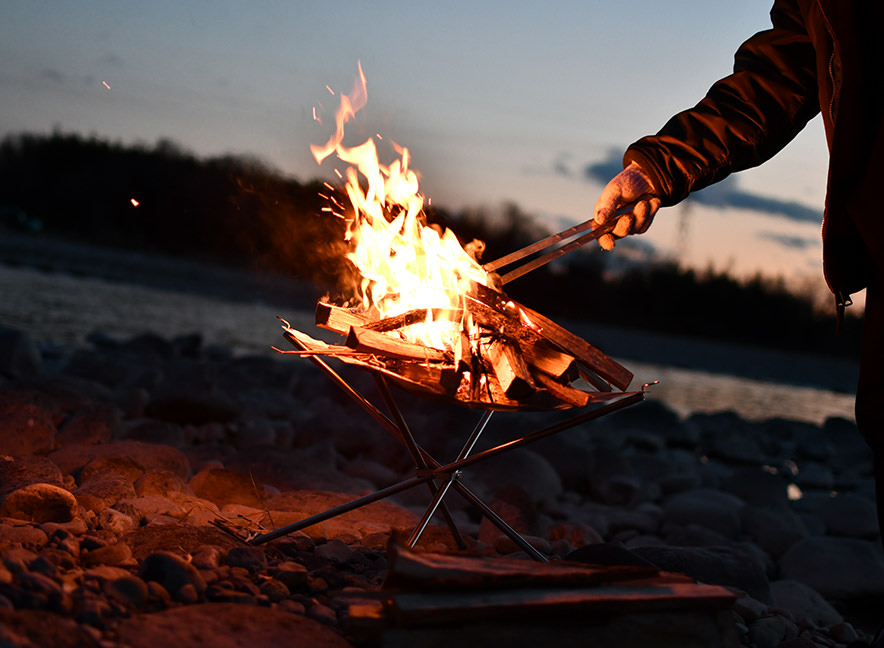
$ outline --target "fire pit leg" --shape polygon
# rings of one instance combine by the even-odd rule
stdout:
[[[410,489],[433,478],[431,474],[417,476],[335,507],[305,519],[257,536],[247,541],[250,545],[258,545],[264,543],[354,510],[385,498]]]
[[[429,467],[424,455],[420,450],[400,409],[394,399],[387,381],[382,374],[374,373],[373,375],[380,394],[391,414],[395,425],[400,430],[401,436],[419,472],[426,472]],[[433,496],[433,512],[439,506],[446,523],[459,549],[465,549],[467,545],[455,523],[447,507],[442,499],[445,495],[438,496],[440,490],[434,481],[429,480],[425,483]],[[443,490],[447,492],[447,485]],[[412,538],[416,539],[413,533]],[[423,523],[424,528],[427,523]]]
[[[430,520],[450,488],[460,477],[462,471],[455,471],[449,474],[449,479],[442,488],[438,490],[408,542],[409,547],[415,546]],[[466,458],[472,450],[485,428],[493,413],[493,410],[486,410],[483,414],[458,456],[457,461]]]

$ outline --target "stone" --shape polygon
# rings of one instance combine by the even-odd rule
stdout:
[[[135,494],[139,496],[156,495],[167,497],[173,501],[182,496],[192,496],[193,492],[181,475],[172,471],[161,469],[151,469],[136,479],[134,483]]]
[[[190,474],[190,466],[187,457],[180,451],[169,446],[133,441],[115,441],[107,444],[93,445],[76,444],[63,447],[51,453],[50,457],[64,473],[74,474],[93,460],[98,458],[119,457],[133,459],[145,470],[155,469],[172,471],[183,478],[188,478]]]
[[[797,542],[809,535],[801,518],[789,509],[775,509],[747,505],[741,509],[739,513],[743,534],[774,558],[778,558]]]
[[[130,499],[135,496],[135,490],[133,484],[124,477],[111,474],[100,474],[85,481],[74,493],[79,505],[91,511],[98,513],[114,505],[121,500]]]
[[[872,596],[884,596],[884,555],[876,542],[858,539],[821,536],[811,536],[793,545],[779,560],[780,572],[783,580],[797,580],[817,591],[827,600],[854,600]]]
[[[17,407],[7,406],[0,410],[0,455],[22,456],[27,455],[46,455],[54,448],[55,443],[56,427],[48,413],[32,405],[23,404]]]
[[[212,422],[226,422],[236,420],[240,414],[236,400],[213,384],[207,367],[195,362],[177,361],[167,367],[163,380],[152,390],[151,399],[146,408],[146,413],[149,417],[173,423],[199,425]]]
[[[876,505],[874,501],[864,496],[852,493],[838,493],[831,497],[821,500],[813,512],[823,521],[829,535],[871,539],[876,539],[879,533]]]
[[[700,582],[738,588],[757,600],[766,603],[771,601],[769,582],[763,568],[750,556],[735,547],[699,547],[695,548],[658,546],[646,546],[630,549],[633,553],[664,571],[670,571],[684,574]]]
[[[256,508],[260,508],[267,496],[264,488],[250,475],[242,472],[216,467],[208,467],[201,470],[190,479],[189,486],[197,496],[210,501],[221,507],[231,504],[240,504]]]
[[[307,586],[309,574],[307,568],[299,563],[289,560],[279,561],[270,572],[273,577],[283,583],[290,591],[295,592],[304,590]]]
[[[113,566],[122,565],[130,563],[132,556],[132,551],[128,544],[123,541],[96,548],[90,551],[82,553],[80,559],[84,567],[91,567],[101,565]]]
[[[62,487],[65,483],[64,478],[60,470],[51,460],[42,456],[28,455],[16,457],[5,455],[0,455],[0,500],[9,493],[20,488],[36,483],[44,483]]]
[[[519,534],[539,536],[542,532],[539,513],[531,496],[518,486],[510,485],[497,492],[488,503],[490,509]],[[478,541],[492,545],[501,532],[488,518],[483,516],[479,531]]]
[[[52,623],[47,623],[48,614],[45,610],[23,609],[11,610],[0,606],[0,645],[11,648],[30,648],[48,646],[55,648],[98,648],[102,645],[85,626],[78,624],[75,620],[58,615],[51,615]]]
[[[706,442],[705,449],[707,454],[711,457],[716,457],[727,462],[757,465],[764,461],[764,454],[758,442],[754,439],[742,434],[727,434],[719,436],[715,436]]]
[[[34,341],[25,332],[5,327],[0,327],[0,374],[12,378],[31,377],[39,374],[42,366],[42,357]]]
[[[355,533],[358,537],[366,533],[389,532],[395,530],[410,534],[419,521],[417,516],[401,507],[386,501],[377,501],[305,530],[311,532],[316,532],[329,538],[341,533]],[[277,526],[283,526],[284,512],[292,512],[291,521],[294,522],[352,501],[354,497],[345,494],[325,491],[303,491],[283,492],[268,499],[266,505],[271,514],[266,522],[274,520]]]
[[[788,508],[789,502],[787,492],[788,482],[782,475],[772,473],[759,467],[752,466],[735,470],[731,475],[721,480],[720,489],[736,496],[746,503],[754,506],[778,509]]]
[[[256,547],[234,547],[228,551],[225,562],[229,567],[240,567],[245,569],[252,573],[256,573],[265,570],[267,566],[267,557],[263,549]]]
[[[118,434],[121,423],[121,414],[117,407],[110,403],[102,402],[89,405],[78,411],[61,427],[56,438],[59,446],[74,444],[94,444],[107,443]]]
[[[748,636],[750,641],[754,643],[757,648],[776,648],[784,642],[794,639],[798,634],[798,629],[796,625],[784,617],[776,615],[772,615],[758,619],[749,626],[749,631]]]
[[[107,508],[99,512],[99,522],[100,528],[111,532],[118,536],[124,535],[135,529],[137,525],[136,520],[121,511],[111,508]]]
[[[67,522],[73,519],[77,512],[77,501],[71,492],[61,487],[50,484],[38,483],[26,486],[7,495],[0,504],[0,517],[9,517],[38,523],[53,522]]]
[[[808,624],[819,627],[831,626],[843,622],[841,614],[816,591],[802,582],[791,580],[779,580],[770,583],[773,607],[786,610],[800,623],[804,625]]]
[[[182,447],[186,445],[186,438],[184,430],[180,424],[165,421],[161,421],[149,418],[140,418],[122,422],[120,438],[159,444],[169,445],[175,447]]]
[[[76,349],[67,359],[62,368],[63,374],[93,381],[111,389],[151,385],[155,383],[162,367],[162,359],[145,353],[137,353],[119,348],[104,347],[96,349]]]
[[[103,587],[103,591],[112,599],[125,607],[138,610],[145,606],[149,597],[149,591],[145,582],[138,577],[127,574],[114,579],[106,581]]]
[[[663,507],[664,521],[669,521],[684,525],[693,524],[704,526],[729,538],[738,538],[741,528],[739,512],[744,505],[742,500],[734,495],[711,489],[698,489],[674,495],[667,500]]]
[[[834,486],[834,476],[830,467],[824,464],[813,461],[800,464],[798,473],[794,479],[795,483],[803,490],[810,490],[814,489],[822,491],[831,491]]]
[[[330,457],[329,462],[317,460],[317,456],[309,450],[294,448],[282,448],[274,446],[251,446],[240,451],[225,460],[225,466],[230,470],[253,476],[258,485],[269,485],[282,491],[311,490],[328,490],[343,493],[361,494],[365,492],[374,490],[374,485],[365,480],[353,478],[339,471]]]
[[[244,645],[253,648],[278,648],[283,637],[285,644],[315,648],[348,648],[351,644],[335,630],[305,616],[267,607],[238,605],[234,603],[215,602],[199,605],[178,607],[147,615],[135,616],[119,621],[115,626],[117,641],[132,648],[154,648],[158,645],[168,644],[170,637],[175,637],[175,648],[200,648],[206,645],[205,637],[211,637],[212,648],[239,648]]]
[[[204,595],[206,588],[206,583],[196,568],[179,556],[167,551],[158,551],[147,556],[142,562],[138,571],[138,577],[147,582],[156,582],[163,586],[174,600],[180,589],[186,585],[192,585],[199,596]]]
[[[144,472],[144,468],[133,457],[122,455],[98,456],[87,463],[79,472],[77,476],[81,484],[94,477],[99,476],[111,475],[124,478],[128,481],[134,483]]]
[[[589,478],[589,485],[588,492],[591,498],[598,502],[615,506],[626,506],[634,503],[641,488],[641,482],[621,450],[606,443],[597,445],[592,450],[593,463]]]
[[[0,524],[0,546],[5,545],[19,545],[26,548],[39,548],[44,546],[48,541],[48,536],[44,531],[37,527],[26,525]]]
[[[172,518],[179,519],[184,515],[184,510],[177,504],[168,498],[157,495],[152,496],[134,497],[121,499],[115,504],[115,508],[129,516],[134,520],[138,521],[152,516],[163,515],[168,516]]]

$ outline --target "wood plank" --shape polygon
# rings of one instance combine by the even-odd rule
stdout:
[[[369,330],[380,332],[386,332],[425,322],[429,316],[432,321],[444,321],[457,322],[463,315],[464,311],[440,308],[434,308],[432,309],[414,309],[401,314],[362,324],[362,328]]]
[[[346,336],[352,326],[362,326],[369,322],[368,318],[361,314],[355,313],[345,308],[324,302],[317,302],[315,317],[315,322],[317,326],[339,333]]]
[[[544,373],[556,378],[564,378],[570,381],[578,376],[575,358],[568,354],[552,348],[541,341],[531,344],[527,344],[522,347],[522,353],[526,363]]]
[[[576,407],[585,407],[589,402],[590,398],[590,394],[586,392],[558,382],[554,379],[542,373],[535,373],[535,380],[554,397],[558,400],[569,404]]]
[[[351,326],[347,337],[346,346],[357,351],[378,354],[387,358],[395,358],[426,362],[448,363],[449,359],[448,354],[440,350],[412,343],[390,335],[373,331],[358,327]]]
[[[497,378],[504,393],[510,399],[519,400],[527,397],[534,393],[536,388],[534,382],[521,354],[516,346],[505,341],[496,340],[485,346],[485,354]]]
[[[621,390],[627,389],[634,375],[624,367],[586,341],[532,309],[508,299],[504,293],[500,293],[480,284],[473,284],[471,291],[472,301],[477,300],[498,313],[504,313],[515,308],[519,308],[530,323],[522,328],[530,330],[564,352],[574,356],[579,361],[591,368],[597,374]]]

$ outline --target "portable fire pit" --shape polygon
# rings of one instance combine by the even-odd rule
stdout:
[[[408,542],[413,547],[437,510],[441,512],[459,547],[466,546],[443,501],[451,488],[460,493],[526,552],[539,561],[546,559],[462,483],[462,471],[501,453],[563,431],[642,400],[644,391],[627,391],[633,377],[630,372],[589,343],[535,311],[508,298],[502,288],[508,282],[612,230],[614,221],[595,229],[591,220],[482,266],[478,261],[485,245],[476,241],[463,246],[450,230],[428,224],[415,172],[409,168],[408,149],[392,145],[399,157],[386,167],[379,162],[374,138],[354,147],[343,147],[344,126],[366,102],[365,80],[361,70],[352,94],[341,96],[336,131],[326,145],[311,147],[318,163],[334,154],[349,166],[341,174],[349,206],[329,183],[328,206],[322,210],[346,223],[347,259],[358,277],[340,306],[323,300],[316,308],[316,325],[342,335],[340,344],[326,344],[283,323],[284,336],[295,348],[279,352],[307,357],[340,388],[407,447],[415,466],[414,477],[286,527],[251,538],[251,544],[260,544],[425,483],[432,499]],[[398,405],[390,385],[396,385],[413,395],[483,411],[456,458],[446,464],[436,460],[419,445]],[[584,409],[572,417],[490,449],[471,454],[494,411],[546,411]],[[322,358],[329,357],[372,374],[387,414],[358,392]],[[497,271],[517,263],[517,267],[500,276]]]
[[[295,349],[277,352],[307,357],[341,389],[406,446],[415,465],[414,477],[301,521],[251,538],[250,544],[260,544],[426,483],[433,497],[407,543],[414,546],[436,512],[440,510],[459,547],[466,546],[443,501],[452,487],[469,501],[518,546],[538,561],[547,560],[461,481],[463,470],[507,451],[517,448],[642,401],[645,390],[627,391],[633,374],[589,343],[540,314],[508,299],[503,293],[478,285],[463,302],[478,323],[478,343],[464,338],[461,358],[455,363],[453,353],[406,342],[396,335],[396,330],[424,320],[429,314],[413,310],[398,316],[372,321],[353,311],[324,302],[317,304],[316,324],[346,337],[342,345],[329,345],[296,330],[283,321],[283,334]],[[418,444],[391,390],[391,383],[416,396],[483,410],[456,459],[441,464]],[[557,423],[476,454],[471,453],[494,412],[574,409],[586,410]],[[371,373],[388,415],[350,385],[322,357],[331,357]]]

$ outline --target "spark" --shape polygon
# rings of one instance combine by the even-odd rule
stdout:
[[[329,190],[334,191],[335,191],[335,189],[330,183],[326,182],[323,182],[324,186],[328,188]]]
[[[102,84],[107,88],[105,89],[110,90],[110,86],[109,85],[106,81],[102,81]]]
[[[341,179],[343,179],[343,175],[341,173],[338,169],[334,169],[335,174]]]
[[[380,133],[376,133],[376,137],[380,140],[383,140],[383,138]]]
[[[315,105],[312,110],[313,114],[313,120],[317,122],[321,125],[322,121],[320,117],[318,116],[317,111]]]
[[[133,207],[138,207],[140,204],[140,202],[136,199],[131,197],[130,202]]]
[[[328,91],[331,95],[335,95],[335,93],[330,86],[327,85],[325,86]]]

